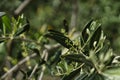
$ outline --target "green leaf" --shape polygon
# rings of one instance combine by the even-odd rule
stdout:
[[[65,55],[61,56],[61,57],[66,59],[67,60],[74,62],[85,63],[87,65],[92,66],[94,65],[90,62],[92,61],[87,60],[83,55],[79,54],[69,54]]]
[[[2,43],[0,43],[0,64],[3,63],[4,63],[5,58],[7,54],[6,55],[7,52],[6,47],[4,42]]]
[[[93,34],[90,40],[90,47],[91,49],[95,48],[94,44],[95,40],[96,42],[95,46],[96,45],[97,45],[100,39],[101,34],[101,30],[102,32],[100,25]]]
[[[48,30],[50,31],[46,34],[45,35],[45,36],[55,40],[56,41],[65,47],[69,49],[70,48],[74,46],[73,43],[68,37],[64,36],[64,34],[57,31],[52,30]]]
[[[23,14],[19,16],[17,20],[17,26],[20,26],[21,24],[24,23],[25,18]],[[28,24],[29,22],[27,22]],[[27,20],[28,21],[28,20]]]
[[[71,60],[77,61],[81,61],[81,59],[85,59],[85,57],[81,54],[66,54],[68,55],[63,55],[62,57],[67,59],[68,58]]]
[[[95,73],[93,73],[87,77],[86,76],[86,80],[95,80],[95,78],[97,74]]]
[[[52,30],[48,30],[50,33],[55,34],[60,36],[64,36],[64,34],[58,31]]]
[[[65,75],[62,79],[63,80],[73,80],[75,76],[76,77],[79,73],[80,74],[81,67],[77,69],[72,71],[72,73],[71,71],[69,75]]]
[[[60,58],[61,54],[61,50],[57,51],[59,52],[56,52],[54,56],[53,55],[51,62],[50,60],[50,65],[52,65],[58,63],[61,59]]]
[[[103,75],[107,78],[109,79],[106,79],[106,80],[110,79],[108,80],[119,80],[120,78],[120,66],[116,67],[113,67],[108,69],[104,71]]]
[[[91,24],[93,21],[94,20],[90,20],[82,31],[82,37],[84,42],[86,42],[88,40],[89,36],[87,32],[87,29],[90,29],[91,25]]]
[[[100,53],[107,53],[107,52],[110,48],[110,42],[107,40],[105,40],[104,45],[100,51]]]
[[[96,72],[88,73],[83,73],[78,76],[75,80],[104,80],[104,76],[100,74],[95,71]]]
[[[4,31],[3,29],[5,35],[6,31],[9,32],[13,31],[12,30],[11,22],[10,18],[6,15],[5,14],[2,18],[3,25],[4,29],[3,27]]]
[[[64,19],[63,22],[64,28],[66,33],[68,33],[69,29],[69,26],[67,25],[69,25],[67,21]]]
[[[23,25],[23,27],[19,29],[15,32],[14,36],[18,36],[23,33],[27,31],[29,31],[30,27],[30,24],[29,23],[25,23],[27,24]]]

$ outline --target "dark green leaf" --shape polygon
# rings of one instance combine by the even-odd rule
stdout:
[[[69,48],[73,47],[73,43],[69,38],[65,36],[61,33],[57,31],[51,30],[49,30],[49,34],[48,32],[45,36],[51,38],[55,40],[59,43],[65,47],[69,49]]]
[[[90,48],[92,48],[93,50],[94,46],[95,45],[93,45],[95,41],[97,42],[96,45],[98,44],[101,34],[101,30],[102,32],[101,27],[98,27],[97,29],[93,34],[90,40]]]
[[[81,64],[81,62],[86,64],[90,66],[93,66],[93,64],[82,55],[80,54],[67,54],[69,55],[65,55],[61,57],[64,58],[67,60],[74,62],[80,62]]]
[[[50,65],[52,65],[59,62],[61,59],[60,58],[61,54],[61,50],[57,51],[59,52],[56,52],[52,59],[50,63]]]
[[[68,33],[69,29],[68,23],[64,18],[63,22],[64,28],[66,33]]]
[[[72,58],[78,59],[81,58],[86,58],[81,54],[66,54],[68,55],[64,55],[61,57]]]
[[[61,36],[64,36],[64,34],[58,31],[52,30],[48,30],[50,33]]]
[[[23,26],[23,27],[17,30],[15,34],[14,35],[14,36],[18,36],[23,33],[29,30],[30,28],[30,24],[28,23],[24,25]]]
[[[83,46],[84,45],[84,41],[82,35],[80,37],[80,45]]]
[[[39,50],[35,48],[31,49],[33,48],[30,49],[34,51],[32,52],[34,52],[38,55],[40,56]]]
[[[74,80],[104,80],[104,76],[100,75],[102,74],[94,73],[90,74],[84,73],[82,74],[76,79]]]
[[[1,42],[3,43],[0,43],[0,64],[4,63],[5,57],[7,56],[7,52],[5,42]]]
[[[82,37],[84,41],[85,42],[86,42],[89,36],[87,32],[85,31],[88,29],[90,29],[91,24],[93,21],[94,20],[90,20],[82,31]]]
[[[95,78],[97,74],[96,73],[92,73],[92,74],[88,76],[86,80],[95,80]]]
[[[97,74],[94,79],[95,80],[105,80],[103,75],[99,74]]]

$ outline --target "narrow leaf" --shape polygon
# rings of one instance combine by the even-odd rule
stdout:
[[[73,47],[73,43],[69,38],[65,36],[61,33],[57,31],[51,30],[49,30],[49,33],[45,34],[45,36],[53,39],[65,47],[69,49],[69,48]]]
[[[87,32],[85,31],[88,29],[90,29],[91,24],[93,21],[94,20],[90,20],[82,31],[82,37],[84,41],[85,42],[86,42],[89,36]]]
[[[2,31],[4,31],[11,32],[12,31],[11,22],[10,18],[6,15],[5,14],[2,18],[3,25],[5,28],[3,29],[7,29]],[[5,32],[5,33],[6,33],[7,32]]]
[[[73,71],[68,75],[65,75],[62,80],[73,80],[74,78],[75,77],[80,74],[80,72],[81,68],[79,68]]]
[[[61,57],[66,59],[67,60],[74,62],[85,63],[86,65],[93,66],[92,62],[86,59],[83,55],[79,54],[69,54],[67,55],[61,56]]]
[[[30,28],[30,24],[28,23],[24,25],[23,26],[23,27],[17,30],[15,34],[14,35],[14,36],[18,36],[23,33],[29,30]]]
[[[61,54],[61,50],[60,50],[57,52],[56,53],[53,57],[53,58],[50,63],[50,65],[52,65],[58,63],[61,59],[60,58]]]
[[[88,77],[87,73],[83,73],[85,74],[81,74],[76,80],[87,80],[84,78]]]
[[[94,42],[96,41],[97,42],[96,45],[98,44],[101,34],[101,30],[102,32],[101,27],[98,27],[97,29],[93,34],[90,41],[90,48],[92,48],[93,50],[94,46]]]
[[[64,18],[63,22],[64,28],[66,33],[68,33],[69,29],[68,23]]]

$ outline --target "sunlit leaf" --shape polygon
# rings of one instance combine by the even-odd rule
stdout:
[[[4,33],[6,33],[7,30],[7,32],[11,32],[12,30],[11,22],[10,18],[6,15],[5,14],[2,18],[3,26],[4,28],[2,29],[6,29],[2,31],[6,31]]]

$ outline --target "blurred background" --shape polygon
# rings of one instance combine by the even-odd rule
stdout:
[[[42,29],[40,28],[46,27],[46,26],[51,28],[58,29],[62,28],[63,26],[62,24],[64,19],[66,19],[68,21],[70,29],[75,28],[76,28],[77,31],[81,31],[86,23],[87,22],[91,19],[95,19],[100,20],[103,29],[105,34],[107,35],[107,37],[111,42],[112,47],[115,53],[119,54],[120,50],[120,0],[1,0],[0,3],[0,9],[1,13],[2,11],[6,12],[12,16],[14,15],[15,17],[23,13],[30,21],[31,25],[33,30],[38,31]]]

